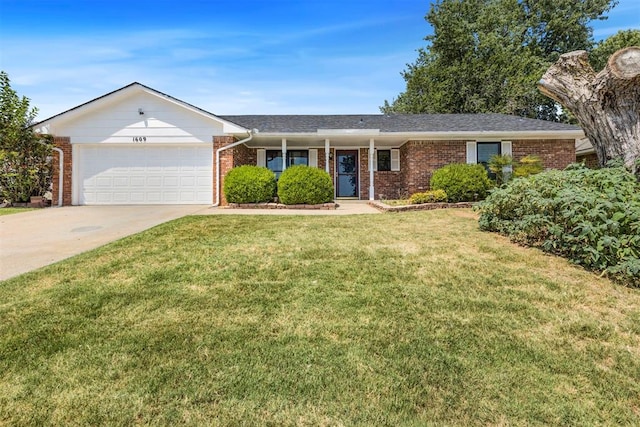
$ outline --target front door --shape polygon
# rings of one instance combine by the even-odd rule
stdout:
[[[336,156],[337,184],[336,193],[338,198],[358,198],[359,191],[358,178],[358,150],[336,150]]]

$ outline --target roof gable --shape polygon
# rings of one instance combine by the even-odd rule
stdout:
[[[174,106],[202,119],[212,121],[214,125],[222,127],[224,133],[243,133],[247,130],[238,125],[193,105],[161,92],[137,82],[134,82],[128,85],[46,119],[33,125],[33,128],[42,133],[55,133],[55,128],[80,119],[90,114],[95,113],[123,102],[127,99],[136,95],[145,94],[160,101]]]

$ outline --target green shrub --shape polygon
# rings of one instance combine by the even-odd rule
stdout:
[[[447,195],[448,202],[453,202],[474,201],[484,199],[493,185],[492,181],[488,177],[486,170],[482,165],[476,164],[449,164],[435,171],[432,176],[430,182],[430,186],[432,190],[444,190]]]
[[[540,157],[535,155],[529,155],[520,159],[515,166],[513,173],[513,177],[525,177],[537,174],[542,172],[544,168],[542,161]]]
[[[333,184],[330,175],[323,170],[313,167],[301,165],[289,167],[283,172],[278,181],[278,196],[281,203],[289,205],[294,204],[318,204],[332,201],[334,194]]]
[[[441,190],[432,190],[427,192],[415,193],[409,198],[409,204],[421,204],[428,203],[447,202],[447,195],[445,191]]]
[[[274,173],[265,167],[246,165],[233,168],[226,175],[224,181],[224,192],[227,202],[232,203],[252,203],[267,202],[272,200],[274,196],[276,188],[276,182]]]
[[[509,181],[511,177],[512,173],[510,171],[513,164],[513,160],[512,156],[508,155],[494,155],[489,159],[488,166],[490,170],[495,176],[496,184],[499,186]]]
[[[573,166],[565,171],[549,171],[528,177],[515,179],[504,187],[493,190],[487,199],[478,206],[480,213],[479,225],[482,230],[499,232],[522,244],[539,247],[548,252],[563,256],[575,263],[589,269],[601,271],[628,284],[640,287],[640,185],[632,174],[621,167],[606,168],[593,170],[582,167]]]

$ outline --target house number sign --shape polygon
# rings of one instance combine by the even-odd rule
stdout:
[[[147,138],[144,136],[140,137],[134,137],[132,138],[133,142],[139,143],[143,143],[147,141]]]

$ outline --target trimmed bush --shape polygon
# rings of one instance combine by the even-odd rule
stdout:
[[[442,190],[432,190],[427,192],[415,193],[409,198],[409,204],[421,204],[428,203],[447,202],[447,194]]]
[[[227,202],[232,203],[254,203],[267,202],[273,200],[276,188],[276,181],[274,173],[265,167],[246,165],[233,168],[226,175],[224,181],[224,192]]]
[[[332,181],[328,173],[318,168],[301,165],[288,167],[281,175],[278,181],[278,196],[281,203],[289,205],[298,204],[317,204],[329,202],[333,201],[334,191]]]
[[[513,176],[516,177],[525,177],[541,173],[544,169],[543,165],[542,160],[539,156],[533,155],[527,155],[519,160],[514,169]]]
[[[430,186],[432,190],[443,190],[446,194],[449,202],[466,202],[484,199],[493,185],[492,181],[488,177],[487,172],[483,166],[479,164],[450,164],[434,171],[430,181]]]
[[[507,235],[512,241],[541,248],[545,251],[562,256],[586,268],[603,272],[630,285],[640,286],[640,186],[633,174],[621,167],[615,167],[593,170],[580,166],[573,166],[565,171],[549,171],[528,177],[515,179],[506,186],[494,190],[477,208],[480,212],[479,224],[481,229]]]

